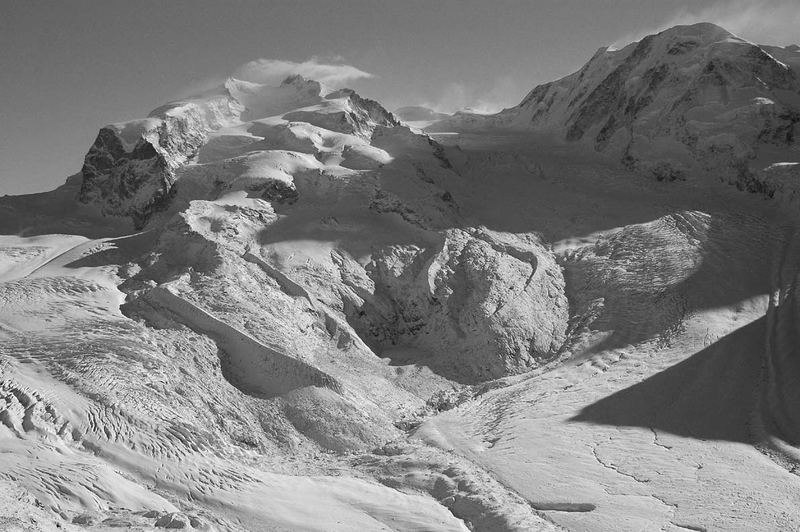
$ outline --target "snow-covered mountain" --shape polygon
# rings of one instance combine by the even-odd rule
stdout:
[[[201,96],[171,103],[155,109],[147,118],[103,127],[86,157],[82,171],[81,202],[100,206],[104,214],[130,216],[141,227],[153,212],[164,206],[175,193],[174,186],[184,166],[201,161],[205,163],[259,150],[256,142],[266,141],[266,136],[258,136],[257,131],[269,131],[275,134],[280,128],[271,128],[272,123],[257,120],[286,114],[284,123],[302,122],[343,135],[369,136],[377,126],[391,127],[397,125],[396,119],[376,103],[361,98],[352,91],[341,91],[324,95],[320,83],[293,76],[274,88],[230,78],[222,87]],[[292,186],[286,179],[274,178],[267,171],[260,182],[266,186],[268,182],[279,188]],[[363,141],[354,140],[353,145],[365,145]],[[326,149],[318,153],[330,153],[335,150]],[[260,176],[251,175],[253,182]]]
[[[444,187],[459,178],[441,146],[427,136],[414,133],[378,104],[347,89],[326,93],[319,83],[294,76],[275,89],[229,79],[221,92],[160,107],[149,118],[103,128],[85,160],[80,200],[97,205],[105,215],[129,216],[138,228],[144,226],[153,215],[161,211],[151,228],[175,218],[214,245],[219,236],[208,232],[204,221],[221,205],[241,205],[262,211],[252,223],[291,225],[307,211],[327,211],[329,221],[307,232],[310,238],[365,217],[403,221],[393,232],[406,233],[404,246],[389,240],[387,248],[371,250],[371,262],[361,266],[348,262],[359,257],[309,262],[313,266],[332,268],[325,290],[337,289],[327,297],[368,342],[381,352],[388,345],[412,345],[439,352],[439,362],[463,366],[457,372],[465,379],[497,377],[532,366],[534,360],[552,356],[560,346],[566,326],[566,308],[555,263],[535,240],[504,239],[486,230],[445,231],[448,227],[460,226],[458,208]],[[468,255],[529,275],[525,285],[534,309],[542,304],[548,311],[508,332],[508,323],[521,311],[528,315],[509,280],[486,283],[486,275],[467,272],[463,281],[452,272],[482,266],[464,258]],[[237,229],[240,237],[219,242],[226,248],[234,247],[240,255],[259,242],[256,234],[247,236]],[[341,295],[355,288],[342,280],[340,270],[354,268],[369,287],[359,287],[351,297]],[[473,319],[453,314],[448,302],[461,291],[458,314],[474,307],[478,313]],[[466,319],[477,323],[462,326],[488,327],[485,333],[464,337],[458,324]],[[550,270],[555,293],[549,286],[550,277],[535,278],[537,271]],[[372,235],[362,235],[362,242],[373,240]],[[440,336],[453,327],[452,337]],[[441,323],[431,321],[441,314]],[[476,342],[482,347],[466,347]]]
[[[366,452],[397,440],[429,410],[431,395],[538,367],[555,357],[565,337],[568,317],[562,275],[551,252],[535,234],[513,234],[465,224],[449,188],[463,185],[456,165],[462,154],[408,128],[377,103],[346,89],[329,91],[316,82],[293,75],[276,88],[230,79],[219,89],[157,108],[147,118],[103,127],[86,157],[82,172],[54,193],[3,200],[0,218],[9,234],[71,230],[86,237],[4,237],[0,277],[1,323],[4,389],[10,399],[0,405],[3,435],[24,440],[46,434],[40,468],[79,460],[88,448],[138,478],[124,495],[110,488],[120,479],[96,459],[74,478],[44,490],[35,487],[39,477],[21,461],[11,465],[16,482],[68,520],[91,523],[121,502],[128,524],[144,524],[143,513],[189,523],[188,516],[221,529],[318,526],[300,510],[275,511],[282,505],[235,504],[237,497],[276,498],[276,479],[248,469],[256,459],[272,474],[296,469],[281,464],[301,454]],[[321,483],[294,486],[293,505],[318,500],[352,523],[388,523],[410,529],[427,521],[447,530],[463,530],[463,522],[434,501],[400,498],[397,508],[381,487],[370,496],[325,502]],[[508,527],[512,520],[549,530],[549,525],[514,495],[493,483],[470,484],[463,493],[438,473],[426,480],[408,483],[408,490],[449,494],[458,514]],[[40,363],[71,383],[66,394],[83,406],[73,409],[48,396],[16,366],[33,348]],[[145,477],[169,490],[167,478],[185,475],[180,484],[207,502],[187,506],[147,491]],[[478,478],[467,462],[450,470],[442,456],[432,450],[431,467],[463,479]],[[361,468],[376,475],[396,461],[391,454]],[[324,474],[317,459],[303,460],[299,469]],[[114,495],[86,502],[94,486]],[[332,488],[353,494],[372,485],[337,486]],[[61,460],[57,449],[64,446],[77,453]],[[113,412],[100,422],[91,411]],[[361,502],[386,511],[359,510]],[[50,317],[54,307],[61,307],[56,323]],[[256,485],[235,487],[243,477]],[[36,297],[39,307],[22,302]]]
[[[790,530],[799,528],[797,467],[800,443],[797,281],[800,277],[800,168],[797,147],[798,50],[749,44],[710,24],[676,27],[618,50],[601,49],[578,73],[534,89],[520,105],[489,117],[459,112],[435,126],[461,135],[427,135],[400,120],[440,118],[423,109],[405,109],[399,118],[374,101],[294,75],[276,87],[232,79],[210,91],[156,108],[147,118],[103,127],[80,172],[52,193],[0,198],[0,528],[20,529],[381,530],[507,531],[556,530]],[[744,194],[714,179],[692,178],[708,171],[760,195]],[[666,186],[640,176],[642,168],[663,180],[692,179]]]
[[[435,125],[434,130],[474,130],[497,128],[548,132],[567,142],[578,143],[609,154],[629,165],[645,167],[662,180],[684,179],[688,169],[698,164],[707,171],[748,166],[753,160],[756,166],[784,159],[775,152],[800,153],[800,52],[794,47],[760,46],[746,41],[713,24],[701,23],[674,27],[618,49],[600,48],[580,70],[562,79],[535,87],[517,106],[488,117],[463,113]]]

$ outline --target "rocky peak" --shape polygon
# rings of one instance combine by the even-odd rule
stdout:
[[[299,90],[305,90],[310,88],[320,90],[321,84],[317,81],[308,79],[298,74],[290,75],[281,82],[281,87],[286,87],[290,86],[295,88]]]
[[[650,37],[665,40],[675,41],[691,39],[700,44],[708,44],[718,42],[731,38],[741,40],[737,37],[727,30],[713,23],[707,22],[702,22],[688,25],[677,25],[662,31]]]
[[[367,129],[374,129],[374,126],[393,127],[400,125],[399,121],[392,113],[387,110],[377,101],[361,97],[353,90],[348,99],[352,107],[352,111],[357,117],[358,122],[363,125],[367,125]]]
[[[306,94],[314,97],[318,97],[325,91],[323,86],[317,81],[307,79],[298,74],[290,76],[283,80],[280,86],[282,88],[289,88],[293,89],[299,93]]]
[[[373,100],[361,97],[354,90],[347,88],[342,88],[329,93],[319,105],[308,107],[294,111],[283,116],[285,120],[307,122],[313,125],[341,133],[357,135],[365,139],[369,139],[378,127],[394,127],[400,125],[400,121],[379,103]]]
[[[131,217],[137,227],[141,227],[152,213],[164,205],[171,195],[176,178],[176,170],[194,158],[210,132],[238,120],[244,108],[240,103],[227,94],[217,94],[207,98],[172,102],[153,110],[146,119],[111,125],[102,128],[84,160],[82,171],[83,178],[78,200],[84,203],[97,205],[104,214]]]

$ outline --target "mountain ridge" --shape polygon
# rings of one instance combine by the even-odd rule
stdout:
[[[770,152],[774,148],[798,155],[797,131],[800,120],[800,75],[795,69],[800,55],[788,48],[779,49],[789,64],[777,59],[762,47],[739,38],[710,22],[693,25],[674,27],[616,50],[601,47],[581,69],[559,80],[537,86],[516,106],[487,117],[468,115],[445,120],[433,125],[430,131],[496,129],[548,131],[567,142],[579,144],[611,155],[629,165],[653,172],[660,179],[684,179],[689,168],[710,169],[714,166],[730,169],[742,164],[763,166],[778,161]]]

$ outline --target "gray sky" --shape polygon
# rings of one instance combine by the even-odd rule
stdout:
[[[329,1],[181,0],[143,1],[99,0],[0,0],[0,195],[50,190],[79,170],[84,156],[101,125],[144,116],[154,107],[241,69],[242,64],[262,58],[269,60],[250,64],[272,68],[302,63],[313,72],[316,64],[343,63],[373,75],[346,83],[391,109],[402,105],[427,104],[448,111],[467,106],[488,111],[514,105],[536,84],[562,77],[579,68],[599,46],[637,39],[646,33],[675,24],[709,19],[752,41],[786,45],[800,39],[798,0],[617,0],[530,0]]]

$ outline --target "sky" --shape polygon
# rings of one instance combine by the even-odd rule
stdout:
[[[0,195],[37,192],[54,188],[80,169],[83,158],[101,126],[144,116],[153,108],[234,74],[267,80],[295,72],[324,78],[333,85],[346,85],[390,108],[420,104],[449,112],[466,107],[487,113],[517,104],[533,86],[565,76],[579,68],[601,46],[623,44],[678,23],[710,20],[751,41],[784,45],[800,40],[798,0],[396,0],[123,0],[0,0]]]

